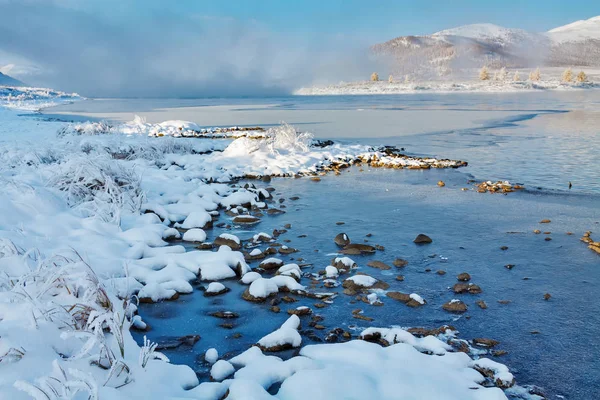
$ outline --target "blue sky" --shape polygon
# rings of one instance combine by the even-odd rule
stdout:
[[[484,22],[533,31],[543,31],[578,20],[600,15],[600,0],[495,0],[360,1],[356,0],[265,0],[259,1],[235,0],[0,0],[0,16],[6,21],[19,22],[0,24],[0,68],[30,84],[49,86],[96,96],[180,96],[282,93],[294,86],[315,83],[318,79],[332,81],[360,79],[375,68],[366,53],[369,46],[398,36],[426,34],[466,24]]]
[[[543,31],[581,19],[586,19],[600,14],[600,1],[596,0],[455,0],[372,1],[364,0],[312,0],[294,1],[276,0],[246,1],[240,0],[218,1],[211,0],[205,1],[180,0],[172,3],[175,10],[183,13],[192,12],[217,17],[244,20],[252,19],[264,24],[276,32],[301,35],[326,34],[354,35],[359,34],[378,40],[385,40],[392,37],[414,34],[426,34],[456,26],[480,22],[487,22],[499,25],[535,31]],[[151,0],[151,9],[160,10],[164,5],[164,1]]]

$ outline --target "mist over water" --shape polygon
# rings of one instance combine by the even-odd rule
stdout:
[[[342,80],[355,80],[369,75],[373,70],[372,63],[364,53],[369,47],[347,37],[328,37],[317,43],[312,39],[292,35],[282,36],[270,31],[269,27],[255,21],[177,13],[168,9],[140,11],[125,5],[116,6],[109,11],[84,9],[85,4],[65,2],[40,2],[33,0],[24,2],[0,1],[0,13],[6,21],[23,21],[18,24],[0,24],[0,65],[26,60],[30,64],[22,67],[30,72],[24,76],[16,76],[28,84],[46,86],[68,91],[76,91],[85,96],[96,97],[168,97],[187,98],[194,97],[269,96],[287,94],[297,87],[318,82],[338,82]]]

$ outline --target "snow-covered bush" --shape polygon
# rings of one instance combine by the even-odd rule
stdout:
[[[390,74],[388,78],[388,82],[391,83],[395,82],[394,81],[393,75]]]
[[[483,66],[480,71],[479,74],[479,79],[482,80],[489,80],[490,78],[489,72],[487,66]]]
[[[374,71],[371,75],[371,81],[379,81],[379,77],[377,73],[375,72]]]
[[[563,72],[562,77],[562,82],[567,83],[569,83],[573,81],[573,73],[571,68],[568,68]]]
[[[69,205],[77,208],[86,216],[95,216],[107,221],[118,222],[122,211],[125,210],[134,212],[139,210],[145,198],[144,193],[141,188],[141,177],[132,169],[126,168],[109,157],[98,156],[93,158],[87,157],[73,157],[63,164],[59,165],[56,172],[49,182],[49,186],[55,187],[63,193]]]
[[[69,124],[63,127],[57,132],[57,136],[61,137],[69,135],[92,135],[111,134],[111,126],[107,123],[103,121],[97,122],[92,122],[88,121],[83,123],[77,123]]]
[[[513,77],[513,81],[517,82],[522,80],[521,79],[519,72],[520,71],[516,71]]]
[[[540,81],[541,77],[541,73],[539,68],[535,68],[537,69],[529,73],[529,80],[532,81]]]
[[[506,80],[507,76],[508,75],[505,67],[502,67],[495,75],[495,80],[503,81]]]
[[[300,133],[292,126],[284,122],[280,126],[271,128],[267,132],[267,137],[266,141],[269,151],[273,154],[277,154],[281,150],[292,152],[307,152],[313,139],[313,135],[307,132]]]
[[[580,83],[587,82],[587,76],[584,71],[580,71],[577,76],[576,79],[576,81]]]

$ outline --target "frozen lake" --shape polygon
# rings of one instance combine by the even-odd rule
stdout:
[[[290,222],[292,229],[280,237],[301,252],[280,258],[300,257],[314,266],[306,272],[316,272],[328,265],[335,251],[334,236],[345,231],[353,241],[384,245],[385,251],[369,256],[352,256],[363,272],[387,281],[393,290],[420,294],[429,304],[415,310],[384,296],[382,308],[353,302],[354,297],[341,294],[331,306],[317,311],[324,316],[325,331],[313,332],[322,338],[330,329],[388,325],[437,327],[446,323],[458,327],[461,338],[489,337],[501,341],[499,348],[509,353],[495,359],[510,366],[520,384],[538,384],[551,399],[591,399],[600,391],[599,337],[600,333],[600,257],[579,240],[583,232],[600,230],[600,111],[600,91],[539,93],[313,97],[254,99],[158,100],[92,100],[47,110],[49,115],[67,119],[90,118],[123,121],[140,114],[150,122],[178,119],[190,120],[205,126],[272,126],[283,120],[322,138],[404,147],[407,153],[467,160],[470,166],[459,170],[351,170],[339,176],[326,176],[318,183],[305,179],[274,179],[271,184],[287,206],[287,214],[266,219],[250,231],[231,230],[245,240],[260,231],[270,232]],[[173,361],[188,364],[203,376],[207,368],[198,359],[208,347],[216,347],[222,354],[241,351],[284,322],[286,309],[316,303],[308,300],[281,305],[282,314],[268,312],[269,305],[250,304],[238,298],[243,288],[234,281],[227,282],[232,292],[216,298],[204,298],[199,290],[176,301],[140,307],[142,316],[153,327],[147,334],[153,341],[165,336],[202,335],[202,339],[191,350],[167,352]],[[482,180],[506,179],[525,184],[527,192],[491,195],[462,190],[471,178]],[[484,293],[456,295],[449,290],[460,272],[468,272]],[[390,263],[398,256],[409,261],[407,268],[381,271],[365,265],[372,259]],[[460,317],[444,312],[440,305],[456,297],[466,302],[470,311]],[[218,326],[224,322],[207,313],[225,309],[240,313],[231,330]],[[419,232],[433,237],[433,244],[418,247],[411,242]],[[351,311],[360,307],[374,322],[352,319]],[[475,305],[476,300],[485,300],[489,309],[483,310]],[[553,222],[541,226],[538,221],[548,218]],[[551,232],[547,234],[533,234],[534,229]],[[440,180],[447,182],[443,189],[435,184]],[[406,276],[402,283],[394,278],[399,274]],[[545,292],[553,296],[548,302],[543,299]],[[439,269],[446,271],[443,277],[434,273]]]

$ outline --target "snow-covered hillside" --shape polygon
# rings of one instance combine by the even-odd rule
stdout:
[[[13,86],[22,86],[23,84],[22,82],[7,75],[1,72],[0,73],[0,85]]]
[[[533,41],[538,41],[542,39],[539,34],[527,32],[527,30],[507,28],[492,24],[486,23],[474,24],[462,26],[441,31],[435,33],[431,36],[457,36],[479,40],[483,40],[497,43],[501,45],[508,45],[528,40]]]
[[[553,29],[547,32],[547,34],[552,40],[554,42],[558,44],[568,42],[579,42],[589,40],[600,40],[600,15],[586,20],[581,20],[559,27]]]
[[[472,68],[483,65],[494,67],[513,67],[518,68],[542,66],[600,66],[600,17],[595,17],[590,19],[576,22],[541,33],[527,31],[522,29],[508,28],[486,23],[467,25],[440,31],[430,35],[398,37],[387,42],[375,45],[371,49],[374,54],[391,60],[390,72],[395,75],[410,75],[417,78],[451,75],[455,75],[466,68]]]

